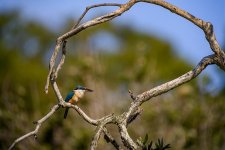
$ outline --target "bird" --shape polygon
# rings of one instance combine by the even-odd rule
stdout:
[[[94,91],[86,87],[84,87],[80,85],[79,85],[75,87],[72,91],[68,93],[64,101],[72,104],[76,104],[79,100],[80,99],[84,96],[84,94],[86,91],[91,92],[92,92]],[[68,107],[67,107],[64,114],[64,119],[66,119],[69,109]]]

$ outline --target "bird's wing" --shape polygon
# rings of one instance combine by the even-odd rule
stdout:
[[[70,93],[69,92],[66,98],[65,97],[65,102],[69,102],[69,100],[73,97],[74,93],[72,90]]]

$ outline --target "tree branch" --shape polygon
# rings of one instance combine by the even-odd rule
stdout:
[[[109,141],[115,148],[115,149],[120,150],[124,150],[122,148],[117,142],[111,135],[105,127],[103,129],[104,134],[104,138],[108,144]]]
[[[72,28],[73,29],[75,29],[79,24],[89,10],[97,7],[106,6],[116,6],[121,7],[122,4],[112,3],[105,3],[101,4],[98,4],[86,7],[85,11],[83,13],[80,17],[77,22]]]
[[[217,42],[215,34],[213,30],[213,26],[210,22],[206,22],[181,9],[165,1],[161,0],[138,0],[138,2],[144,2],[153,4],[158,5],[162,7],[171,11],[171,12],[176,14],[184,18],[193,23],[197,26],[204,31],[205,35],[206,38],[209,43],[210,46],[212,50],[216,55],[218,57],[217,60],[218,60],[217,63],[218,66],[225,71],[225,55],[224,51],[220,48],[219,43]]]
[[[138,101],[138,99],[142,103],[148,100],[153,97],[160,95],[169,91],[187,82],[188,82],[193,79],[201,73],[208,65],[216,63],[215,62],[215,55],[209,55],[211,56],[204,57],[194,69],[177,78],[173,80],[156,87],[137,96],[136,100]]]
[[[42,118],[36,122],[33,122],[36,124],[36,128],[32,131],[16,139],[9,148],[9,150],[13,149],[14,146],[18,143],[27,138],[31,136],[35,136],[33,137],[37,138],[37,134],[39,130],[40,126],[41,128],[42,123],[43,123],[53,114],[58,110],[59,107],[60,109],[60,105],[54,105],[51,109],[51,111]]]
[[[155,97],[162,94],[167,92],[185,83],[190,81],[200,74],[208,65],[216,63],[215,62],[215,55],[210,55],[208,56],[203,58],[196,67],[192,70],[179,77],[175,79],[158,86],[140,94],[136,97],[135,101],[132,102],[131,105],[126,113],[125,117],[128,122],[128,118],[134,114],[142,103],[149,100],[153,97]]]
[[[98,125],[97,130],[96,128],[95,134],[92,140],[90,148],[91,150],[95,150],[97,146],[98,141],[103,130],[103,128],[105,124],[101,123],[102,124]]]
[[[122,123],[118,125],[120,134],[121,136],[122,142],[125,144],[123,145],[130,149],[136,149],[139,147],[137,145],[132,139],[129,135],[126,127],[125,123]]]
[[[36,129],[26,134],[15,140],[9,149],[11,149],[18,143],[28,137],[34,135],[35,137],[42,123],[46,121],[60,106],[67,107],[75,109],[78,113],[87,123],[97,126],[96,132],[92,140],[91,149],[96,149],[98,141],[102,132],[104,133],[106,141],[111,142],[116,149],[122,149],[109,133],[106,128],[106,124],[115,124],[118,126],[120,135],[123,143],[127,148],[132,149],[139,149],[138,144],[133,141],[129,134],[127,130],[128,124],[135,120],[137,116],[141,114],[142,110],[140,107],[143,103],[149,100],[153,97],[155,97],[167,92],[194,79],[196,77],[209,65],[214,64],[218,65],[221,69],[225,70],[225,56],[224,52],[220,47],[217,41],[214,33],[212,24],[204,21],[181,9],[166,2],[162,0],[131,0],[124,4],[108,3],[98,4],[87,7],[76,23],[71,30],[57,38],[56,45],[53,53],[50,60],[49,66],[49,70],[45,87],[45,91],[47,94],[50,82],[58,100],[59,104],[54,106],[49,113],[42,118],[36,122]],[[134,4],[140,2],[150,3],[161,6],[182,17],[193,23],[204,31],[207,40],[214,54],[203,58],[194,69],[175,79],[151,89],[136,96],[134,96],[132,91],[129,90],[130,96],[133,100],[130,106],[127,111],[119,115],[112,114],[101,118],[96,120],[91,118],[82,111],[77,105],[73,105],[69,103],[64,102],[56,81],[59,72],[64,63],[66,51],[66,40],[71,37],[88,28],[111,20],[121,15],[130,9]],[[95,18],[80,25],[79,24],[84,17],[90,9],[95,8],[101,6],[118,6],[118,9],[108,14]],[[58,66],[55,67],[56,59],[58,55],[59,51],[62,46],[62,56]]]
[[[120,8],[113,12],[91,20],[86,22],[79,26],[73,29],[68,32],[57,38],[56,46],[55,48],[49,64],[49,72],[48,74],[46,83],[45,88],[45,92],[48,93],[48,89],[50,81],[50,78],[53,71],[55,65],[55,61],[57,57],[58,53],[62,43],[64,41],[72,36],[73,36],[89,27],[102,23],[112,20],[114,18],[119,16],[123,13],[131,8],[136,2],[136,0],[131,0],[127,3],[122,5],[120,4],[114,4],[114,6],[120,6]],[[90,8],[94,8],[94,6],[90,6]],[[83,18],[81,15],[80,20]],[[86,14],[84,11],[84,15]],[[79,20],[78,23],[80,22]]]
[[[67,40],[63,41],[62,48],[62,54],[61,59],[57,67],[56,71],[53,76],[54,80],[56,80],[58,76],[58,73],[64,63],[66,54],[66,45],[67,41],[65,41]]]
[[[61,41],[57,40],[55,48],[50,60],[49,67],[49,73],[48,74],[46,83],[45,88],[45,92],[47,95],[49,86],[51,76],[54,68],[56,59],[60,48],[61,46],[62,41],[61,43]]]

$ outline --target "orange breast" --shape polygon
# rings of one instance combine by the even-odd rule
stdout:
[[[71,98],[68,102],[72,104],[74,104],[76,102],[72,99]]]
[[[72,104],[76,104],[74,103],[78,102],[78,98],[74,93],[74,95],[68,102]]]

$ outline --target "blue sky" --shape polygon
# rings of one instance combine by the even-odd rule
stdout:
[[[154,35],[166,41],[170,42],[180,56],[184,58],[193,65],[197,64],[204,56],[212,54],[212,52],[205,38],[204,33],[200,29],[184,19],[158,6],[150,4],[139,3],[129,11],[112,21],[117,24],[124,24],[130,26],[136,30]],[[67,0],[63,1],[55,0],[41,0],[37,1],[17,0],[1,0],[0,5],[0,13],[4,11],[8,11],[16,8],[20,10],[24,18],[30,20],[34,20],[42,22],[45,25],[56,30],[62,26],[68,18],[72,18],[76,19],[82,13],[86,6],[98,3],[115,2],[115,1],[103,0]],[[225,46],[225,0],[219,0],[167,0],[169,2],[187,11],[197,17],[210,22],[214,25],[214,30],[218,41],[221,46]],[[109,7],[105,8],[101,7],[91,11],[89,15],[84,19],[86,20],[91,18],[91,16],[105,12],[109,12],[117,8]],[[207,72],[213,76],[216,67],[209,67],[206,72]],[[214,79],[215,85],[219,85],[220,80],[217,76],[212,78]],[[117,1],[118,2],[123,3],[127,2],[124,0]]]

